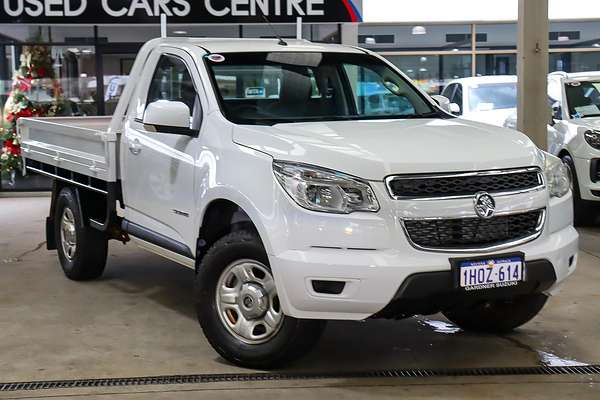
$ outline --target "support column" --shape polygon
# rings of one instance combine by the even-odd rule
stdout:
[[[353,46],[358,46],[358,23],[341,23],[340,26],[341,44]]]
[[[518,118],[517,125],[518,129],[528,135],[539,148],[547,150],[547,126],[549,119],[549,109],[547,98],[548,52],[548,37],[549,33],[548,10],[548,0],[519,0],[518,7],[518,33],[517,60],[518,82]]]

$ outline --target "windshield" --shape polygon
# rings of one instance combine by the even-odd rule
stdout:
[[[600,80],[598,81],[575,81],[565,83],[566,96],[569,109],[569,115],[573,118],[578,118],[595,117],[600,116]]]
[[[474,112],[481,111],[486,111],[502,109],[516,108],[517,98],[517,85],[514,83],[500,83],[476,85],[469,88],[469,103],[470,111]]]
[[[238,53],[212,54],[205,57],[225,117],[234,122],[246,124],[270,124],[288,122],[390,118],[405,118],[434,117],[440,114],[418,91],[401,76],[377,58],[364,54],[275,52],[271,53]]]

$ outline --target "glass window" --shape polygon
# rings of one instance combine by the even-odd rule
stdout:
[[[469,87],[469,95],[468,99],[470,111],[487,111],[501,109],[515,108],[517,103],[517,85],[515,81],[511,83],[499,83],[481,84]]]
[[[600,51],[598,52],[572,52],[550,53],[549,56],[549,71],[552,72],[556,71],[575,72],[579,72],[596,71],[600,70]]]
[[[410,55],[394,55],[386,57],[406,74],[424,90],[431,94],[439,94],[450,80],[471,76],[471,55],[443,55],[445,56],[431,55],[416,56]]]
[[[480,50],[491,50],[516,49],[517,45],[517,23],[506,23],[502,24],[476,24],[476,47]]]
[[[373,57],[362,54],[311,53],[230,53],[222,60],[211,61],[210,56],[206,58],[225,116],[229,119],[239,123],[262,124],[319,120],[348,120],[360,118],[420,117],[429,116],[436,110],[407,82],[384,63]]]
[[[516,75],[516,54],[487,54],[483,55],[477,55],[476,62],[476,72],[477,76],[496,75]]]
[[[596,21],[576,21],[572,22],[551,22],[549,28],[549,44],[551,48],[569,48],[592,47],[600,47],[600,24]]]
[[[98,39],[99,43],[116,43],[120,42],[137,43],[142,43],[155,38],[160,37],[160,26],[144,26],[136,25],[134,29],[129,26],[116,26],[98,26]],[[172,29],[171,25],[168,27]]]
[[[73,42],[93,44],[93,37],[94,35],[92,26],[60,26],[13,24],[0,25],[0,42],[9,43],[35,42],[54,43],[68,43]]]
[[[569,109],[569,113],[572,118],[577,118],[596,117],[600,116],[600,80],[588,81],[577,80],[568,82],[565,85],[566,96]]]
[[[197,94],[190,74],[184,62],[178,57],[170,55],[163,55],[159,61],[150,85],[146,105],[159,100],[178,101],[188,105],[191,114],[197,102]]]
[[[359,37],[363,38],[365,47],[374,49],[398,51],[403,50],[407,51],[426,50],[469,50],[471,47],[471,25],[383,25],[361,24],[359,27]],[[376,38],[386,39],[378,43]],[[392,43],[389,42],[390,36],[394,39]]]
[[[341,43],[340,33],[338,24],[312,24],[310,29],[311,31],[310,35],[310,40],[314,42],[331,43]]]
[[[270,26],[266,24],[249,24],[242,27],[243,38],[274,38],[278,35],[284,38],[296,39],[296,24],[278,24]],[[307,25],[303,25],[303,36],[308,38],[309,32],[309,28]]]
[[[415,114],[415,109],[413,104],[405,93],[407,88],[402,89],[396,82],[383,78],[380,74],[374,70],[364,66],[353,64],[344,64],[344,69],[347,75],[350,79],[353,95],[354,104],[359,115],[411,115]]]
[[[169,36],[190,37],[209,37],[232,38],[239,38],[240,28],[238,24],[217,24],[207,25],[173,24],[169,23],[168,28]]]
[[[55,97],[54,93],[59,91],[63,99],[58,115],[97,115],[96,96],[96,82],[95,59],[93,47],[89,46],[18,46],[2,46],[6,64],[0,80],[0,104],[3,108],[10,93],[13,82],[13,76],[16,70],[31,51],[48,51],[48,55],[51,59],[48,64],[51,71],[38,71],[41,77],[35,80],[26,94],[30,101],[44,105],[52,104]]]

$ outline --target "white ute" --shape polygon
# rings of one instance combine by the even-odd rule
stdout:
[[[579,225],[588,225],[597,222],[600,215],[600,71],[575,73],[555,72],[548,75],[548,99],[552,109],[552,117],[548,129],[547,139],[548,143],[548,152],[561,158],[568,167],[573,178],[573,192],[575,208],[575,223]],[[504,126],[516,130],[517,122],[516,111],[505,121]]]
[[[486,123],[497,126],[502,126],[507,117],[516,111],[517,101],[517,76],[511,75],[493,75],[462,78],[448,82],[441,94],[450,100],[449,110],[455,115],[468,120]]]
[[[520,132],[455,118],[444,110],[448,99],[428,97],[391,64],[374,53],[357,48],[296,41],[175,38],[151,40],[140,51],[113,118],[25,118],[18,120],[26,168],[56,178],[47,226],[48,249],[56,249],[66,276],[77,281],[100,277],[105,266],[108,239],[131,240],[146,249],[195,270],[195,301],[199,323],[214,349],[226,359],[243,366],[266,368],[281,365],[308,351],[330,319],[400,318],[441,312],[466,331],[506,332],[531,320],[577,265],[578,234],[572,225],[573,214],[569,175],[561,160],[540,150]],[[387,91],[386,107],[370,108],[368,93]]]

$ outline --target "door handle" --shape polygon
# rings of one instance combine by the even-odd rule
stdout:
[[[129,142],[129,151],[134,155],[139,155],[142,149],[141,141],[140,143],[139,139],[136,138]]]

